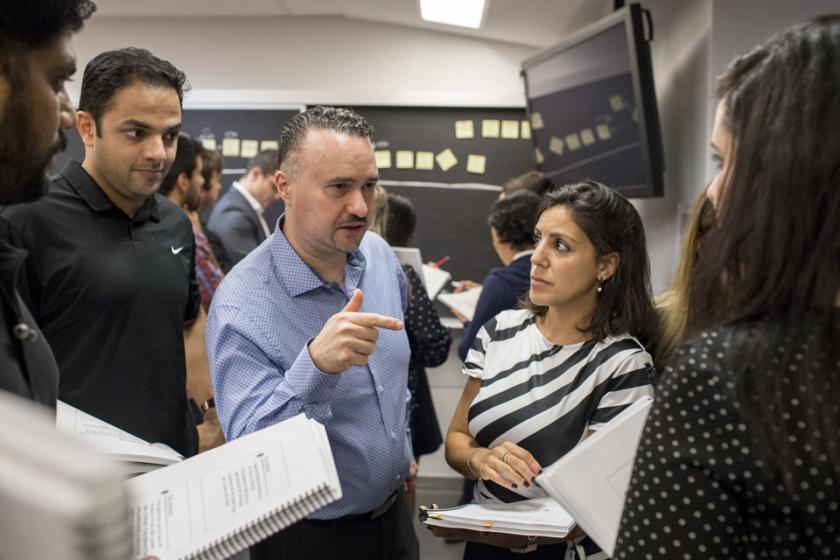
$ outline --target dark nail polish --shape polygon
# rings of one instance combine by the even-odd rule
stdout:
[[[530,484],[527,480],[526,482],[525,480],[524,485],[526,488],[530,487]]]
[[[518,485],[516,484],[512,484],[512,488],[514,489],[518,488]]]

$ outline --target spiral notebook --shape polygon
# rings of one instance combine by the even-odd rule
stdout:
[[[184,461],[137,477],[126,482],[133,503],[131,512],[134,535],[133,557],[140,559],[152,554],[161,559],[218,559],[227,558],[274,534],[341,497],[340,484],[324,426],[301,415],[235,440]]]

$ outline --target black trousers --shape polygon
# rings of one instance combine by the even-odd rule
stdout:
[[[250,553],[251,560],[351,560],[355,559],[374,560],[419,560],[419,546],[402,488],[388,511],[375,519],[364,519],[325,521],[301,521],[251,548]]]
[[[518,553],[506,548],[502,548],[475,542],[467,542],[463,558],[468,560],[559,560],[565,557],[567,549],[567,545],[563,543],[551,545],[541,545],[534,551],[527,553]]]

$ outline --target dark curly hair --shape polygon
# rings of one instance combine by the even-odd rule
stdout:
[[[657,324],[650,284],[650,269],[643,224],[637,211],[630,202],[616,191],[593,180],[552,189],[542,199],[536,221],[547,210],[556,206],[563,206],[570,210],[575,223],[586,235],[594,246],[599,257],[614,253],[619,254],[619,265],[612,277],[603,284],[603,291],[599,294],[595,311],[585,332],[590,333],[595,340],[601,340],[611,335],[630,334],[636,337],[645,345],[649,344]],[[535,305],[526,298],[526,305],[536,316],[543,316],[548,309],[544,306]]]
[[[22,52],[47,46],[65,32],[76,32],[81,29],[85,21],[96,9],[96,5],[89,0],[3,0],[0,6],[0,73],[15,86],[22,82],[24,67],[18,59]]]
[[[488,223],[496,232],[503,243],[510,243],[516,250],[523,250],[532,248],[534,243],[534,229],[537,218],[537,213],[541,198],[532,191],[522,190],[513,193],[505,198],[498,200],[491,209],[488,219]]]

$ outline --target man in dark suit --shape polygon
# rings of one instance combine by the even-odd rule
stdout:
[[[65,89],[65,83],[75,72],[75,58],[70,39],[96,8],[89,0],[70,0],[63,2],[32,0],[25,2],[5,2],[0,20],[0,205],[34,201],[45,194],[47,185],[45,173],[53,156],[65,142],[61,129],[71,127],[76,115]],[[26,254],[9,230],[2,230],[0,244],[0,388],[55,408],[58,387],[58,368],[49,346],[17,291],[16,282]]]
[[[220,240],[231,267],[242,259],[269,236],[273,225],[268,225],[263,216],[263,212],[278,196],[274,176],[277,169],[277,150],[263,150],[249,161],[246,173],[239,181],[234,182],[229,190],[219,199],[208,220],[207,229]]]

